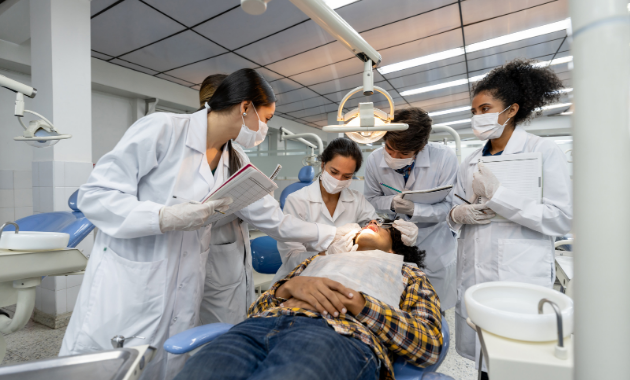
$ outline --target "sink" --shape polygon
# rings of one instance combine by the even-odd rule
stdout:
[[[25,251],[48,250],[63,249],[67,247],[70,238],[69,234],[64,233],[50,232],[20,231],[17,234],[13,231],[4,231],[0,238],[0,249],[4,249]]]
[[[497,281],[478,284],[471,287],[465,292],[465,302],[468,315],[472,322],[484,330],[503,337],[524,341],[539,342],[554,341],[558,339],[556,314],[547,302],[543,307],[543,314],[538,314],[538,304],[541,299],[545,298],[556,303],[559,307],[562,315],[563,327],[563,335],[567,338],[573,331],[573,316],[574,312],[573,301],[567,296],[555,290],[536,285],[514,282]]]

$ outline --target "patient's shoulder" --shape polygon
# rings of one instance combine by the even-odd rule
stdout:
[[[410,263],[404,263],[402,268],[402,272],[403,276],[407,278],[407,284],[408,286],[412,285],[416,282],[420,281],[421,282],[427,282],[428,279],[425,273],[422,269],[418,268],[416,264]]]

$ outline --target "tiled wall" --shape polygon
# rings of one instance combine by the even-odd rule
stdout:
[[[35,214],[40,213],[56,211],[70,211],[67,203],[69,198],[80,186],[86,182],[93,167],[92,163],[75,162],[46,161],[42,162],[33,162],[32,180],[33,188],[33,210]]]
[[[0,224],[9,221],[13,221],[33,214],[33,199],[31,175],[31,171],[0,170]]]

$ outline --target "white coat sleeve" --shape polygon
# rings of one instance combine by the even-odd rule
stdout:
[[[571,230],[572,214],[572,205],[571,182],[565,156],[558,146],[550,141],[542,141],[539,151],[543,153],[543,204],[538,204],[532,199],[523,197],[503,186],[499,187],[487,205],[494,211],[507,219],[548,236],[561,236],[566,234]]]
[[[371,154],[367,160],[364,185],[364,196],[375,209],[377,212],[385,214],[394,214],[391,210],[391,204],[394,197],[393,195],[385,196],[382,189],[378,175],[378,171],[379,169],[374,154]]]
[[[295,268],[302,262],[307,259],[318,254],[318,251],[308,251],[304,243],[296,242],[285,241],[285,242],[278,241],[277,246],[280,255],[283,263],[290,268]],[[291,215],[301,220],[306,221],[308,217],[307,211],[302,203],[293,196],[286,197],[286,199],[283,211],[285,215]]]
[[[326,250],[335,237],[336,227],[315,223],[306,222],[292,215],[285,215],[280,207],[279,203],[269,195],[266,196],[235,213],[239,217],[251,224],[269,236],[279,241],[290,241],[304,243],[307,250],[320,252]]]
[[[453,188],[449,195],[451,198],[451,204],[448,212],[446,218],[448,224],[452,231],[456,233],[460,230],[463,225],[456,223],[451,219],[450,215],[450,211],[455,207],[459,205],[464,203],[462,200],[454,196],[455,193],[461,196],[465,199],[469,199],[471,196],[466,193],[466,188],[464,184],[468,182],[468,173],[467,169],[469,165],[468,159],[459,164],[459,168]]]
[[[409,220],[414,223],[442,223],[449,213],[452,201],[452,193],[449,193],[443,201],[435,204],[428,204],[414,203],[414,213]],[[455,182],[458,170],[457,156],[449,150],[444,152],[441,162],[431,162],[432,165],[438,165],[438,167],[431,169],[439,171],[439,177],[438,182],[435,187],[439,187],[451,185]]]
[[[85,184],[80,187],[78,197],[78,207],[95,226],[106,234],[116,238],[134,238],[161,234],[159,223],[159,211],[163,205],[147,200],[141,202],[138,198],[138,182],[159,164],[161,157],[167,150],[171,139],[172,129],[169,118],[165,115],[157,113],[140,119],[129,128],[115,148],[100,159]]]
[[[359,207],[357,209],[356,219],[356,223],[362,224],[378,218],[378,216],[374,207],[362,194],[358,194],[359,199],[358,202]]]

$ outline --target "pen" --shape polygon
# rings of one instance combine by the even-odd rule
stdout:
[[[176,197],[178,196],[173,195],[173,198],[176,199],[182,200],[186,202],[191,202],[200,203],[198,202],[186,199],[181,197]],[[225,213],[221,211],[217,210],[215,210],[215,211],[220,213],[224,215],[225,215]]]
[[[466,203],[470,205],[471,203],[462,197],[457,194],[453,194],[457,197]],[[480,210],[481,212],[485,214],[486,213],[482,210]]]
[[[397,189],[387,185],[383,183],[381,183],[379,184],[385,187],[395,191],[399,193],[403,193],[401,191]]]

